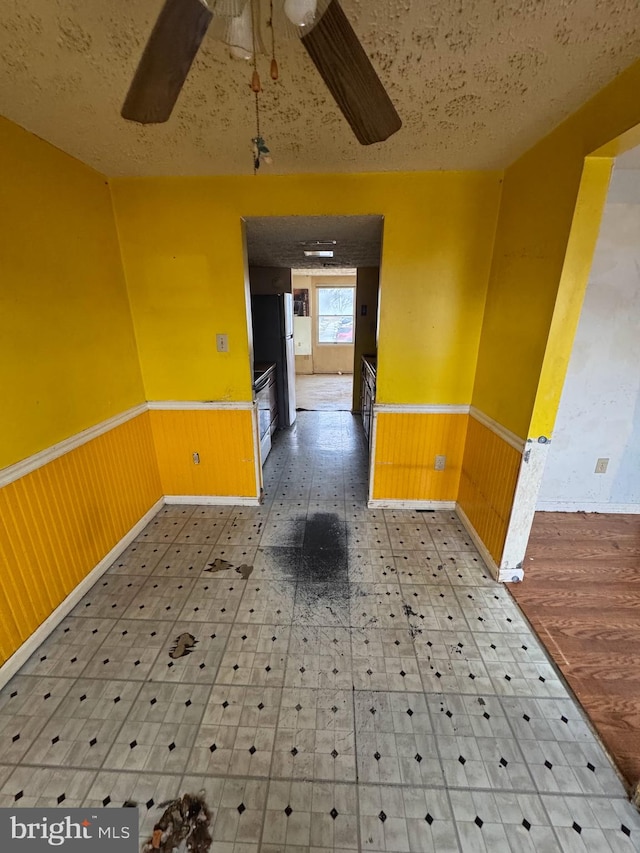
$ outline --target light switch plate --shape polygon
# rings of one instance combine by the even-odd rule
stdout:
[[[216,335],[216,347],[218,352],[229,352],[228,339],[228,335],[220,333]]]

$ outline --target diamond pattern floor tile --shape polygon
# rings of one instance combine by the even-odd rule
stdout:
[[[165,801],[184,793],[203,791],[213,814],[214,853],[304,853],[370,851],[615,853],[640,850],[640,816],[629,804],[615,772],[585,718],[510,596],[491,577],[455,513],[367,508],[367,451],[358,421],[346,412],[303,413],[293,429],[277,434],[264,470],[265,500],[261,506],[165,506],[0,693],[0,805],[138,806],[142,840],[149,835]]]

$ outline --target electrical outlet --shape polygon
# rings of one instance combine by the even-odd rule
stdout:
[[[216,347],[218,352],[222,352],[224,353],[229,352],[228,338],[228,334],[216,334]]]
[[[195,452],[192,454],[193,462],[196,465],[200,464],[200,456],[198,452]]]
[[[606,474],[608,465],[609,458],[599,458],[596,463],[595,470],[595,474]]]
[[[446,455],[436,455],[435,460],[434,469],[437,471],[441,471],[445,470],[446,464]]]

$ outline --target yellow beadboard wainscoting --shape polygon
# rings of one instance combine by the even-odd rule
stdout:
[[[371,496],[372,505],[424,502],[448,502],[453,506],[457,498],[467,429],[468,406],[447,406],[401,407],[377,405],[375,409],[372,451],[372,469]],[[435,455],[446,455],[446,465],[443,471],[435,471]]]
[[[254,409],[253,404],[202,404],[149,402],[154,442],[163,493],[169,501],[174,497],[207,496],[211,503],[222,497],[237,503],[237,498],[246,498],[255,503],[260,498],[261,475]],[[194,453],[198,454],[198,463],[194,463]]]
[[[5,484],[0,490],[0,664],[4,664],[157,502],[162,495],[155,457],[149,412],[144,411],[10,482],[10,468],[1,472]]]
[[[493,425],[487,417],[472,409],[469,419],[458,499],[459,506],[495,562],[496,566],[500,566],[518,476],[522,459],[523,441],[498,425]]]

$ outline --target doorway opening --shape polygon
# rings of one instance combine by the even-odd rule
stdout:
[[[249,282],[248,308],[252,338],[252,367],[259,410],[260,436],[263,464],[277,430],[290,427],[295,423],[298,411],[342,411],[357,414],[361,412],[363,356],[375,374],[377,350],[379,279],[382,246],[383,216],[311,216],[251,217],[244,220]]]
[[[377,344],[379,275],[382,249],[383,216],[269,216],[244,219],[248,267],[250,328],[253,338],[253,363],[260,371],[269,363],[276,363],[278,427],[288,427],[294,422],[296,409],[361,412],[361,362],[364,355],[375,365]],[[275,308],[278,298],[282,307]]]
[[[357,274],[356,268],[340,270],[317,270],[299,269],[291,271],[294,300],[294,327],[297,409],[309,411],[353,411],[353,394]]]

